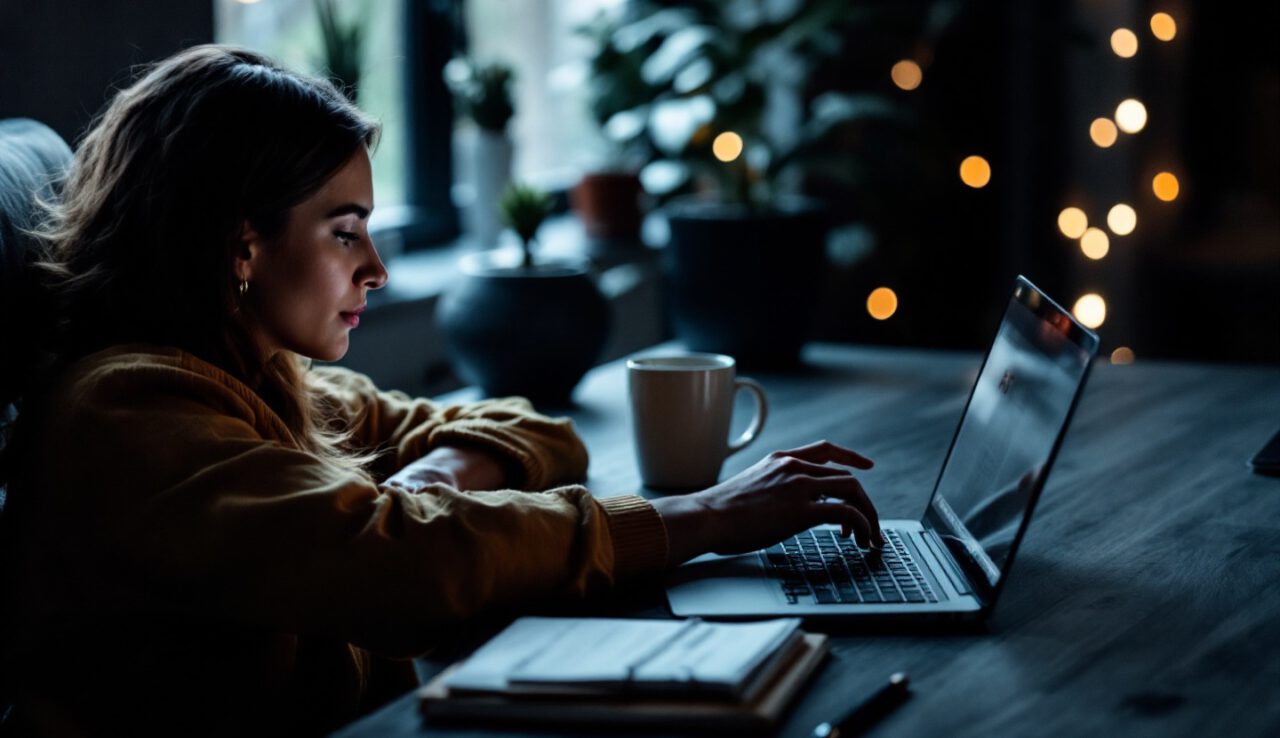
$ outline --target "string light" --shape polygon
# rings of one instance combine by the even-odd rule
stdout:
[[[1088,219],[1084,211],[1076,207],[1066,207],[1060,213],[1057,220],[1059,229],[1064,236],[1073,239],[1081,238],[1088,227]]]
[[[1120,203],[1111,208],[1107,216],[1107,224],[1113,233],[1120,236],[1128,235],[1134,231],[1137,221],[1136,211],[1129,204]]]
[[[1168,13],[1158,12],[1153,15],[1150,20],[1150,27],[1153,34],[1156,38],[1162,41],[1170,41],[1175,38],[1177,31],[1177,25],[1174,19]]]
[[[1133,350],[1128,347],[1122,346],[1115,349],[1110,356],[1111,363],[1115,365],[1125,365],[1132,364],[1135,358]]]
[[[1099,327],[1106,321],[1106,304],[1103,298],[1095,293],[1089,293],[1080,297],[1075,303],[1072,311],[1076,318],[1085,326],[1092,329]]]
[[[731,131],[726,131],[717,135],[712,144],[713,155],[722,162],[731,162],[737,159],[743,150],[743,140],[739,135]]]
[[[1098,146],[1102,148],[1107,148],[1113,145],[1116,141],[1118,137],[1118,131],[1114,122],[1108,118],[1097,118],[1090,124],[1090,136],[1093,142]]]
[[[1099,260],[1105,257],[1109,251],[1109,239],[1105,232],[1095,227],[1089,227],[1080,239],[1080,247],[1085,256],[1094,260]]]
[[[1111,46],[1115,54],[1122,58],[1130,58],[1136,55],[1138,48],[1138,39],[1135,33],[1127,28],[1118,28],[1111,35]]]
[[[898,305],[898,299],[895,292],[887,287],[878,287],[869,294],[866,304],[868,313],[876,320],[886,320],[896,312]]]
[[[1153,192],[1158,199],[1167,202],[1171,202],[1177,198],[1180,190],[1180,184],[1176,176],[1169,172],[1160,172],[1153,178],[1152,185]]]
[[[981,188],[987,185],[991,178],[991,166],[982,156],[972,155],[963,160],[960,166],[960,179],[967,185],[973,188]]]
[[[1145,106],[1139,101],[1135,99],[1126,99],[1117,106],[1115,117],[1116,122],[1121,131],[1132,134],[1139,132],[1144,128],[1147,121],[1147,112]]]
[[[908,91],[916,89],[922,83],[922,68],[913,60],[901,60],[893,65],[891,69],[891,78],[895,85],[901,89]]]

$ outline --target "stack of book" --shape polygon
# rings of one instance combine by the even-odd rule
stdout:
[[[671,727],[755,730],[772,726],[827,653],[827,636],[801,632],[798,618],[749,623],[711,623],[698,620],[648,620],[528,617],[519,619],[466,660],[447,669],[420,690],[421,707],[428,720],[465,720],[530,724],[655,725]]]

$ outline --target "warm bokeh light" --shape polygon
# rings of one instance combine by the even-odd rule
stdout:
[[[1111,46],[1115,54],[1122,58],[1130,58],[1136,55],[1138,48],[1138,39],[1135,33],[1127,28],[1118,28],[1111,35]]]
[[[867,299],[867,309],[869,314],[877,320],[886,320],[896,312],[898,305],[898,299],[895,292],[887,287],[878,287],[870,293]]]
[[[960,177],[964,184],[974,188],[981,188],[988,184],[991,178],[991,166],[982,156],[972,155],[963,160],[960,166]]]
[[[1162,41],[1169,41],[1173,40],[1177,32],[1177,26],[1175,21],[1168,13],[1158,12],[1151,17],[1150,23],[1151,31],[1156,38]]]
[[[1132,364],[1135,358],[1133,350],[1128,347],[1122,346],[1115,349],[1110,356],[1111,363],[1117,365],[1125,365]]]
[[[722,162],[731,162],[739,157],[743,149],[743,140],[739,135],[731,131],[725,131],[716,136],[712,144],[712,150],[715,157]]]
[[[901,89],[909,91],[918,88],[922,81],[922,68],[913,60],[901,60],[893,65],[891,69],[891,78],[895,85]]]
[[[1074,239],[1082,237],[1088,226],[1088,219],[1084,211],[1076,207],[1067,207],[1062,210],[1058,217],[1058,227],[1064,236]]]
[[[1145,107],[1140,101],[1131,98],[1123,101],[1116,107],[1115,120],[1120,130],[1130,134],[1139,132],[1144,128],[1147,121],[1147,112]]]
[[[1166,202],[1171,202],[1177,198],[1180,190],[1180,184],[1176,176],[1169,172],[1160,172],[1153,178],[1152,187],[1155,196],[1159,199]]]
[[[1089,227],[1080,239],[1080,247],[1085,256],[1094,260],[1099,260],[1105,257],[1109,251],[1109,239],[1106,233],[1097,227]]]
[[[1092,141],[1098,146],[1102,148],[1107,148],[1113,145],[1116,141],[1118,137],[1118,131],[1114,122],[1107,118],[1097,118],[1091,123],[1089,131]]]
[[[1074,315],[1082,324],[1091,329],[1099,327],[1106,321],[1106,304],[1102,297],[1095,293],[1089,293],[1080,297],[1075,303],[1072,311]]]
[[[1111,208],[1107,216],[1107,224],[1111,231],[1117,235],[1124,236],[1133,232],[1136,227],[1137,221],[1136,211],[1129,204],[1120,203]]]

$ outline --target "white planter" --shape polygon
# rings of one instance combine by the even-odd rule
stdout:
[[[495,247],[503,227],[498,209],[499,200],[510,179],[513,153],[512,142],[506,134],[483,130],[473,130],[468,138],[469,180],[471,185],[472,197],[470,203],[463,206],[464,228],[474,244],[483,249]]]

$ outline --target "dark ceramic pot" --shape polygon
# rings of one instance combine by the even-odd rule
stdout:
[[[545,263],[527,269],[504,262],[502,252],[486,252],[465,256],[459,264],[463,275],[457,285],[443,296],[435,314],[457,373],[466,382],[481,387],[487,396],[521,395],[539,404],[562,405],[569,402],[573,388],[598,359],[608,334],[610,319],[609,305],[584,266],[567,262]]]
[[[822,208],[806,200],[770,209],[748,209],[743,206],[702,202],[675,203],[667,211],[671,237],[665,253],[671,316],[675,333],[689,350],[732,355],[744,366],[785,367],[796,364],[814,322],[825,255],[827,220]]]

